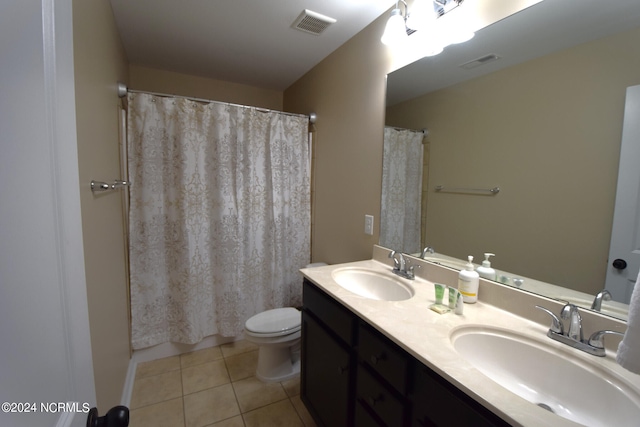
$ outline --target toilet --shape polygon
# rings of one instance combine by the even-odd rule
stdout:
[[[259,346],[258,361],[256,372],[256,377],[265,382],[280,382],[296,377],[300,371],[301,312],[295,308],[286,307],[264,311],[253,316],[245,322],[244,335],[246,340]],[[327,265],[324,263],[307,264],[307,268]]]

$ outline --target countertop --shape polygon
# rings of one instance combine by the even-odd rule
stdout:
[[[453,313],[439,314],[428,308],[435,302],[434,282],[419,277],[414,280],[403,279],[394,275],[395,278],[411,285],[416,292],[412,298],[402,301],[378,301],[359,296],[339,286],[332,278],[332,272],[337,268],[356,267],[376,270],[392,274],[388,263],[371,260],[302,269],[303,275],[349,309],[419,360],[476,400],[513,425],[528,426],[576,426],[581,425],[551,413],[525,400],[489,379],[458,354],[454,348],[450,336],[453,331],[464,326],[490,326],[528,335],[559,351],[571,351],[577,357],[603,366],[613,371],[634,388],[640,389],[640,377],[625,370],[615,363],[615,354],[609,351],[606,357],[595,357],[571,348],[546,337],[547,327],[482,301],[482,287],[477,304],[464,304],[464,312],[461,316]],[[456,287],[457,283],[438,281],[440,283]],[[611,409],[603,406],[603,412]],[[439,266],[428,268],[445,268]]]

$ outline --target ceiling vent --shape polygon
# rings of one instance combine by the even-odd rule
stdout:
[[[464,69],[472,69],[486,64],[497,60],[501,58],[498,55],[494,54],[489,54],[473,60],[463,64],[459,66]]]
[[[305,9],[291,26],[294,28],[305,32],[317,35],[321,34],[328,26],[336,22],[336,19],[331,18],[321,14]]]

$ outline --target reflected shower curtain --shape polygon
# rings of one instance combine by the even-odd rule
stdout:
[[[421,208],[423,156],[423,132],[385,127],[383,149],[383,162],[380,235],[380,244],[388,248],[409,253],[420,252]]]
[[[170,98],[130,92],[128,120],[130,196],[130,235],[132,346],[137,349],[169,341],[193,344],[210,335],[236,336],[241,333],[246,319],[265,309],[300,305],[302,277],[298,271],[310,261],[310,171],[307,118],[218,103],[201,103],[182,98]]]

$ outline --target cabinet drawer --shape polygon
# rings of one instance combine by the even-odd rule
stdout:
[[[360,407],[356,412],[355,426],[366,425],[372,425],[370,421],[360,420],[358,417],[366,418],[363,413],[367,410],[376,416],[368,418],[376,418],[382,421],[380,425],[391,427],[396,427],[404,425],[405,409],[405,403],[397,397],[393,391],[389,389],[370,374],[365,366],[359,365],[357,375],[357,404],[366,409],[363,411]]]
[[[410,360],[407,353],[370,326],[364,323],[360,323],[359,330],[359,337],[358,354],[359,358],[391,385],[402,395],[406,394],[407,377],[410,364]]]
[[[316,318],[320,319],[326,326],[349,346],[354,346],[355,316],[346,308],[329,296],[306,278],[303,285],[303,303],[304,309],[311,312]]]

